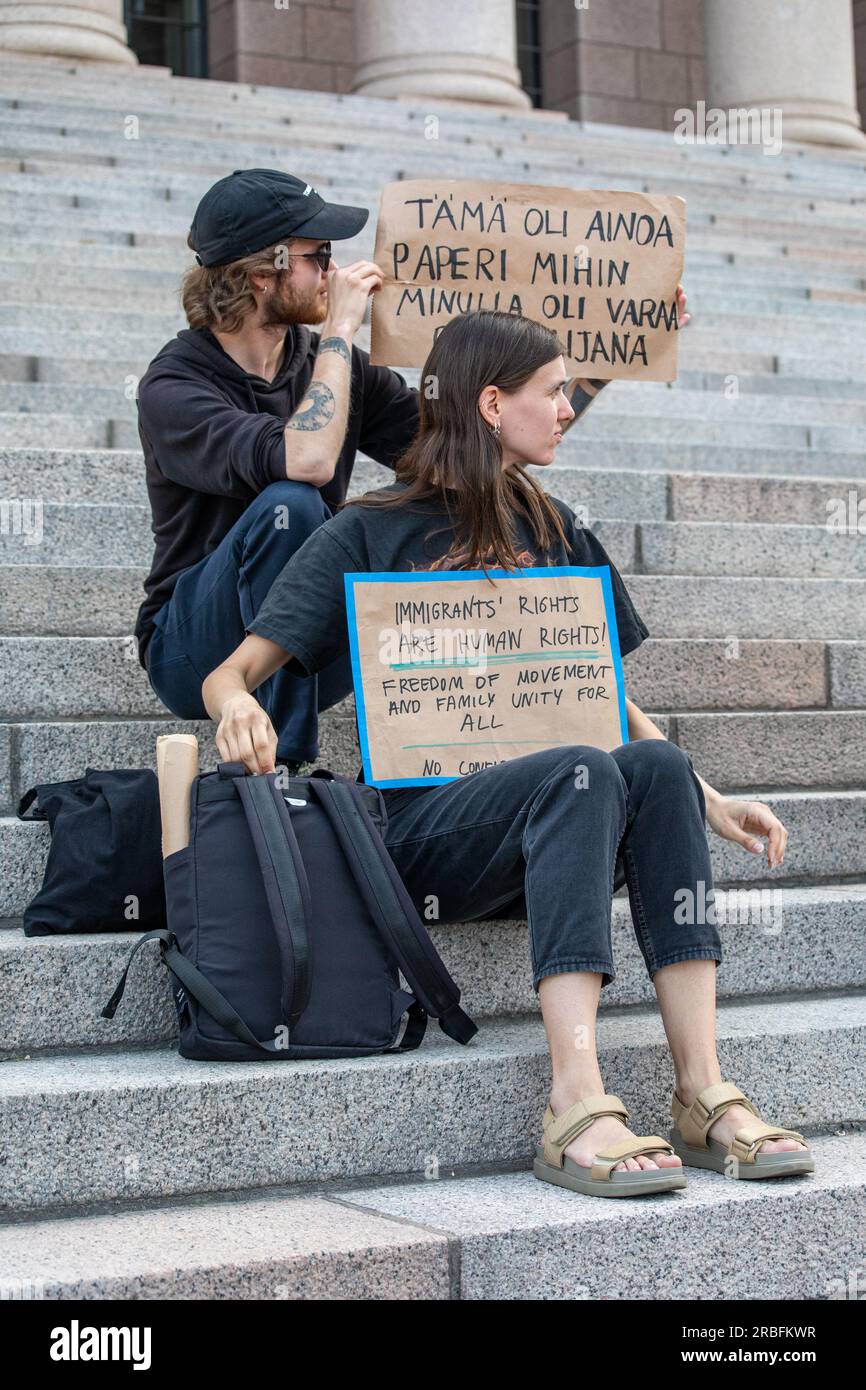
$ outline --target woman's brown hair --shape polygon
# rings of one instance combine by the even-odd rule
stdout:
[[[478,311],[452,319],[439,334],[423,367],[419,397],[420,419],[418,435],[394,465],[396,481],[410,484],[402,493],[387,496],[368,494],[347,501],[344,506],[396,507],[433,499],[443,504],[456,535],[449,551],[430,568],[486,568],[489,561],[504,569],[521,568],[516,552],[515,509],[525,513],[537,545],[543,550],[566,538],[559,511],[520,462],[503,469],[501,444],[479,411],[477,398],[485,386],[495,385],[507,394],[518,391],[536,371],[564,352],[556,333],[531,319],[499,311]]]

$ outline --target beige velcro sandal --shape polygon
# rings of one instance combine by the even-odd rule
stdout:
[[[629,1137],[596,1154],[592,1167],[580,1166],[563,1153],[567,1146],[600,1115],[612,1114],[626,1121],[629,1113],[618,1096],[607,1094],[578,1101],[559,1116],[554,1116],[549,1104],[546,1109],[543,1122],[544,1140],[537,1148],[533,1164],[534,1175],[541,1180],[590,1195],[613,1197],[653,1194],[686,1187],[687,1181],[682,1167],[613,1171],[617,1163],[640,1154],[674,1153],[673,1146],[658,1135]]]
[[[674,1090],[672,1102],[673,1126],[670,1133],[673,1148],[685,1165],[713,1170],[735,1179],[757,1179],[814,1172],[814,1159],[809,1149],[759,1153],[759,1147],[765,1140],[790,1138],[805,1144],[804,1136],[798,1132],[765,1123],[756,1107],[737,1086],[730,1082],[724,1081],[705,1087],[687,1108]],[[745,1106],[755,1118],[743,1123],[729,1146],[708,1136],[708,1129],[733,1104]]]

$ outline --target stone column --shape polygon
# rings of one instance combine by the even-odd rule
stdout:
[[[123,0],[53,0],[49,3],[19,3],[15,0],[0,0],[0,50],[16,51],[33,55],[54,56],[136,65],[137,58],[127,45],[127,34],[123,21]]]
[[[446,99],[527,109],[532,105],[522,88],[516,61],[515,8],[511,0],[355,0],[356,71],[352,91],[365,96]]]
[[[704,13],[707,70],[707,106],[717,108],[777,108],[782,110],[782,140],[862,148],[866,143],[857,109],[851,0],[718,0],[705,0]]]

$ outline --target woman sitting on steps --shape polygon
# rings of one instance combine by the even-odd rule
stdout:
[[[446,784],[383,790],[389,818],[384,841],[416,905],[436,894],[440,922],[478,920],[523,900],[528,921],[533,978],[550,1047],[552,1084],[533,1171],[545,1181],[600,1196],[638,1195],[685,1186],[683,1162],[745,1179],[813,1171],[813,1158],[799,1133],[765,1124],[745,1094],[722,1077],[715,1046],[715,984],[721,946],[715,922],[678,923],[676,909],[685,889],[704,902],[713,886],[705,819],[717,834],[755,852],[768,840],[768,868],[782,864],[788,832],[767,805],[723,797],[695,774],[689,755],[671,743],[634,703],[626,700],[630,741],[609,753],[585,744],[555,747],[488,767]],[[269,719],[251,693],[283,665],[300,675],[316,673],[348,648],[343,573],[552,565],[609,565],[622,655],[634,651],[648,634],[613,563],[596,537],[578,524],[572,509],[540,488],[527,469],[551,465],[563,429],[575,415],[562,389],[567,379],[561,345],[553,332],[529,319],[484,311],[455,319],[442,331],[425,364],[422,380],[438,383],[433,400],[422,392],[419,435],[396,466],[396,482],[352,501],[315,531],[280,572],[241,645],[205,679],[202,698],[217,727],[219,755],[257,772],[274,770],[277,740]],[[658,998],[675,1071],[672,1140],[632,1134],[623,1102],[605,1092],[594,1045],[599,990],[615,977],[611,948],[612,892],[626,882],[636,936]]]

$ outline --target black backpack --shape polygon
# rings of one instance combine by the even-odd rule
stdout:
[[[205,1060],[284,1060],[358,1056],[415,1049],[424,1036],[428,1014],[438,1018],[442,1031],[459,1043],[469,1043],[478,1027],[459,1006],[460,994],[433,945],[382,840],[388,814],[380,790],[318,769],[305,776],[278,779],[278,774],[248,775],[242,763],[228,763],[194,779],[190,799],[190,843],[163,860],[168,928],[146,933],[133,949],[121,980],[101,1016],[114,1017],[134,954],[145,941],[158,939],[164,963],[172,973],[182,1057]],[[414,993],[399,988],[398,965]],[[405,1012],[409,1018],[400,1043],[396,1041]]]

